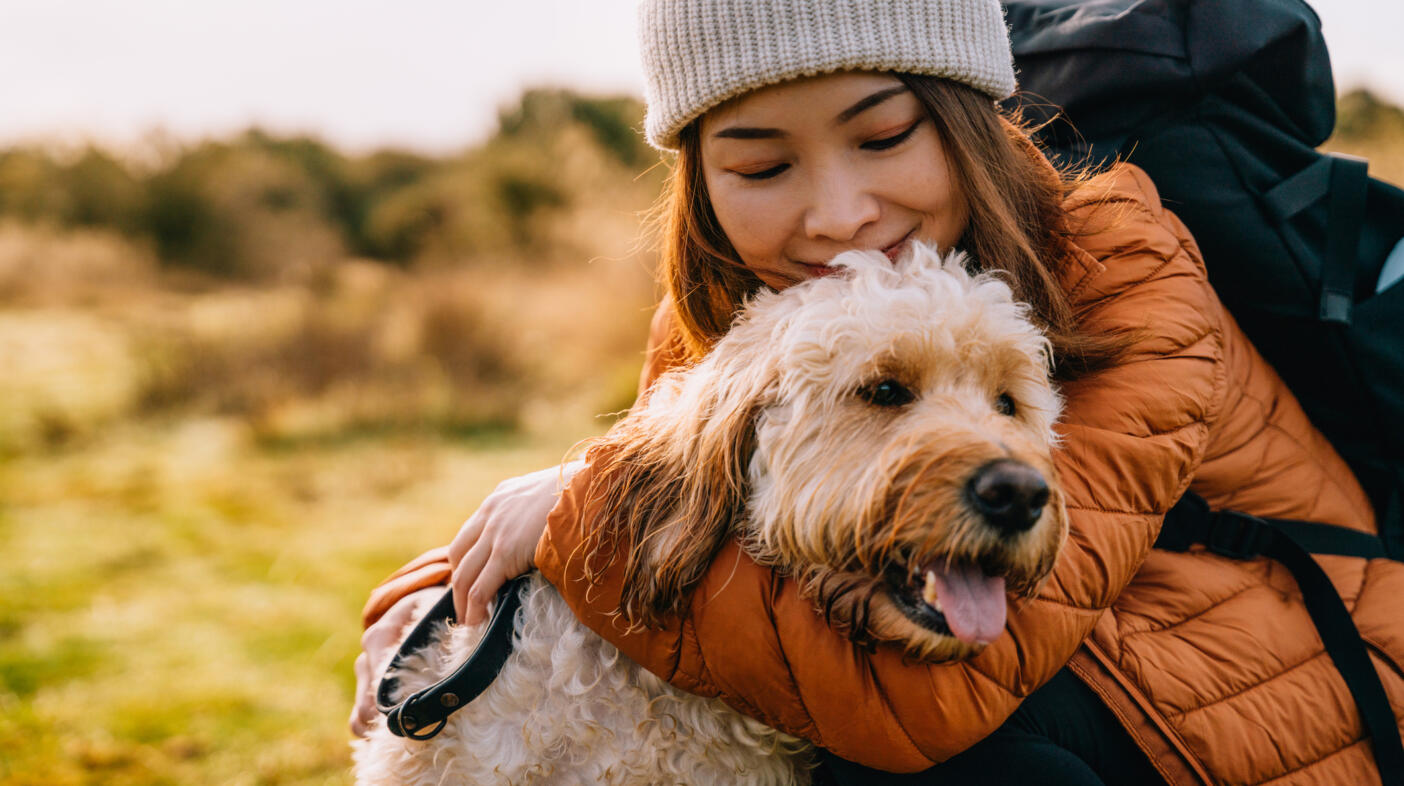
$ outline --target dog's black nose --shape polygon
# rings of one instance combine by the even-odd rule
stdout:
[[[967,493],[974,508],[985,520],[1003,534],[1012,536],[1027,530],[1037,522],[1050,496],[1049,488],[1041,473],[1028,464],[1008,459],[999,459],[985,465],[977,470],[967,483]]]

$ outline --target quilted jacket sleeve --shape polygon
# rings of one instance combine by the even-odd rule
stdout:
[[[1039,596],[1010,611],[1007,633],[970,662],[942,665],[914,663],[887,646],[865,652],[830,629],[793,582],[753,563],[734,542],[721,551],[691,600],[690,614],[659,629],[625,630],[614,614],[620,599],[621,563],[593,583],[586,581],[578,548],[590,526],[591,512],[581,503],[593,473],[582,470],[553,512],[535,560],[583,621],[645,667],[684,690],[721,698],[736,709],[860,763],[891,771],[918,771],[962,751],[997,727],[1027,695],[1059,670],[1137,569],[1153,543],[1163,514],[1186,488],[1199,462],[1223,389],[1223,311],[1211,290],[1193,242],[1177,219],[1163,210],[1147,177],[1132,166],[1090,181],[1069,203],[1079,229],[1073,261],[1060,275],[1086,330],[1138,330],[1138,339],[1122,362],[1064,387],[1068,401],[1056,463],[1069,503],[1072,530],[1055,570]]]

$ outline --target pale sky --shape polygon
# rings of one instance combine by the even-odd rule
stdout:
[[[26,140],[73,142],[92,139],[118,146],[133,144],[154,128],[185,139],[228,134],[254,124],[279,132],[310,132],[357,151],[390,144],[447,153],[480,139],[494,127],[498,107],[511,102],[524,86],[554,84],[594,91],[643,93],[635,42],[634,0],[264,0],[0,0],[0,145]],[[1404,105],[1404,2],[1388,0],[1320,0],[1313,4],[1322,18],[1340,89],[1363,84]]]

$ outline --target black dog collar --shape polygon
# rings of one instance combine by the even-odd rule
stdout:
[[[432,738],[442,730],[449,715],[481,694],[500,672],[512,650],[516,612],[521,604],[521,590],[529,579],[529,573],[511,580],[499,590],[494,610],[483,638],[469,658],[445,679],[408,697],[397,705],[392,702],[399,681],[392,675],[408,656],[428,644],[437,622],[455,620],[452,589],[448,591],[419,622],[398,650],[381,681],[377,695],[377,708],[385,715],[388,729],[397,736],[420,740]]]

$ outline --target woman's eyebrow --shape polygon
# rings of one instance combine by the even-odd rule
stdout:
[[[878,91],[861,99],[837,115],[836,123],[842,125],[868,109],[878,105],[894,96],[909,91],[905,85],[899,85]],[[775,128],[753,127],[742,127],[738,126],[721,129],[713,134],[713,138],[721,138],[747,140],[784,138],[788,136],[788,132]]]
[[[874,93],[860,100],[836,116],[836,124],[842,124],[847,122],[863,112],[879,104],[896,95],[907,92],[908,88],[904,85],[898,85]]]
[[[747,140],[781,138],[788,136],[787,132],[780,129],[772,128],[744,127],[730,127],[719,130],[713,134],[713,138],[723,138]]]

